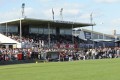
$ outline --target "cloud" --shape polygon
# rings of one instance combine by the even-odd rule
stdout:
[[[78,15],[80,11],[79,9],[73,9],[75,8],[71,9],[63,8],[63,16],[64,20],[67,20],[68,17],[69,19],[75,16],[76,15]],[[45,15],[43,16],[49,19],[52,19],[52,9],[47,9],[40,12],[42,13],[40,14]],[[55,19],[58,20],[60,19],[60,9],[62,8],[53,8],[54,12]]]
[[[119,29],[120,31],[119,27],[120,23],[120,18],[115,18],[117,19],[110,19],[112,20],[107,23],[108,24],[107,27],[109,27],[105,29],[110,31],[108,32],[111,34],[111,33],[109,32],[115,30],[119,33],[116,34],[120,34]]]
[[[93,0],[100,3],[115,3],[120,1],[120,0]]]
[[[63,8],[63,13],[64,19],[65,21],[68,17],[70,20],[71,17],[75,17],[74,16],[79,14],[81,9],[84,5],[81,5],[77,3],[65,3],[63,4],[53,5],[49,5],[49,4],[45,6],[43,5],[41,5],[41,7],[37,9],[33,7],[26,7],[25,10],[25,16],[32,18],[48,19],[52,19],[52,7],[54,9],[55,15],[55,19],[58,20],[60,19],[60,9]],[[4,12],[2,12],[0,13],[1,19],[2,21],[14,19],[22,17],[21,16],[21,9],[20,9],[14,8],[16,9],[13,9],[9,11],[8,10]],[[39,0],[37,1],[43,1],[43,2],[39,4],[41,4],[48,1],[48,2],[52,0]]]
[[[59,20],[61,19],[60,16],[60,9],[63,8],[63,16],[64,20],[71,20],[69,21],[75,20],[75,17],[81,15],[81,13],[83,9],[84,7],[85,9],[85,5],[83,4],[78,3],[74,2],[73,3],[67,2],[62,3],[64,4],[59,4],[55,5],[57,4],[53,5],[49,5],[49,2],[47,6],[41,5],[41,7],[37,9],[36,9],[33,7],[26,7],[25,10],[25,16],[27,16],[29,18],[33,18],[48,19],[52,19],[52,7],[54,10],[55,15],[55,20]],[[17,8],[13,9],[13,10],[0,13],[1,19],[1,20],[6,21],[4,20],[9,20],[19,18],[21,17],[21,9],[16,9]],[[38,1],[42,1],[44,2],[39,4],[42,4],[45,2],[47,2],[52,1],[50,0],[36,0]],[[53,1],[55,1],[55,0],[51,0]]]
[[[80,11],[79,9],[73,9],[75,8],[71,9],[68,9],[64,11],[64,14],[69,15],[77,15],[81,12]]]
[[[33,15],[34,13],[34,9],[30,7],[26,8],[25,9],[25,16],[29,16],[28,17]]]
[[[19,17],[23,16],[21,14],[21,9],[13,9],[10,11],[0,13],[1,19],[3,21],[8,20],[21,18]],[[28,7],[30,8],[25,8],[25,15],[28,16],[32,15],[33,11],[34,12],[32,8]]]
[[[72,2],[74,3],[65,3],[61,6],[65,7],[72,8],[74,7],[75,8],[81,8],[85,7],[85,5],[80,3],[76,3]]]
[[[4,0],[0,0],[0,6],[3,5]]]
[[[43,3],[53,2],[52,1],[54,2],[56,0],[36,0]]]
[[[116,19],[114,19],[111,21],[112,25],[113,25],[115,26],[120,25],[120,18]]]
[[[79,4],[77,3],[63,3],[65,4],[60,5],[62,4],[59,4],[56,6],[57,5],[51,6],[51,9],[50,6],[43,10],[41,10],[41,14],[45,16],[43,17],[46,17],[50,19],[52,19],[52,9],[53,7],[55,19],[59,20],[60,18],[60,9],[63,8],[63,16],[64,20],[66,20],[71,19],[76,17],[74,16],[80,15],[80,13],[82,10],[82,8],[86,7],[82,4],[81,6],[79,2]]]
[[[90,21],[90,17],[91,13],[92,13],[93,21],[94,19],[98,19],[99,18],[100,20],[100,16],[101,18],[104,14],[103,13],[99,11],[95,11],[95,12],[89,12],[79,13],[81,14],[80,17],[82,19],[87,19],[88,20],[89,19]]]
[[[80,17],[83,19],[89,19],[90,18],[90,14],[88,13],[84,14],[83,13]]]

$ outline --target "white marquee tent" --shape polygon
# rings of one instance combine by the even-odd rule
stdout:
[[[21,43],[18,42],[4,35],[0,33],[0,44],[3,45],[8,45],[6,46],[11,45],[15,46],[15,48],[21,48]]]

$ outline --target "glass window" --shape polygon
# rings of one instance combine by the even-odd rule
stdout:
[[[0,26],[0,32],[6,32],[6,27],[4,26]]]
[[[70,29],[65,29],[65,34],[68,35],[72,35],[72,30]]]
[[[99,35],[99,39],[103,39],[103,35]]]
[[[54,33],[53,32],[53,31],[50,27],[50,34]],[[48,29],[48,31],[49,31],[49,30]]]
[[[111,39],[107,36],[104,36],[104,39]]]
[[[60,29],[60,34],[71,35],[72,35],[72,29]],[[73,33],[74,33],[74,32],[73,31]]]
[[[42,34],[44,33],[44,29],[43,28],[39,28],[39,33]]]
[[[44,34],[48,34],[49,32],[48,28],[44,28]]]
[[[98,39],[98,34],[93,34],[93,39]]]
[[[64,29],[60,29],[60,33],[61,35],[65,34],[65,33]]]
[[[10,26],[9,28],[8,26],[8,32],[18,32],[18,27],[14,26]]]
[[[56,30],[54,29],[51,30],[53,31],[52,34],[56,34]]]
[[[30,28],[30,33],[38,33],[39,32],[38,28],[34,27],[35,28],[31,27]]]
[[[0,26],[0,32],[6,32],[6,31],[7,30],[7,32],[14,32],[18,32],[18,27],[16,26],[7,26],[7,29],[6,28],[6,26]]]

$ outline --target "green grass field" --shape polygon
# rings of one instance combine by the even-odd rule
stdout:
[[[103,60],[91,60],[81,61],[65,62],[57,62],[41,63],[24,64],[9,65],[1,66],[0,67],[0,80],[120,80],[120,59],[107,59]]]

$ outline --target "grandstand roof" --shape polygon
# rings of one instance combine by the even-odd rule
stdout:
[[[67,21],[53,20],[55,21],[51,20],[45,20],[41,19],[27,18],[21,18],[22,24],[25,25],[48,25],[49,22],[50,26],[55,27],[53,26],[62,27],[67,27],[65,28],[70,27],[68,28],[72,27],[73,24],[73,28],[78,27],[92,26],[93,26],[96,24],[84,23],[75,22]],[[5,25],[7,23],[9,25],[19,25],[20,23],[20,19],[16,19],[14,20],[7,21],[3,22],[0,22],[1,25]]]
[[[112,37],[115,38],[115,35],[107,34],[101,32],[99,32],[93,31],[94,35],[95,34],[103,35],[104,34],[104,36]],[[92,34],[92,30],[85,29],[81,29],[84,31],[91,32]]]

